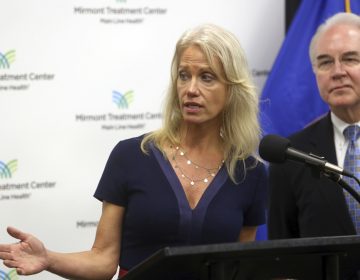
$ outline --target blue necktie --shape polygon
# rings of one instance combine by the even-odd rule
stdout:
[[[360,127],[356,125],[350,125],[343,132],[345,137],[349,142],[345,157],[344,164],[344,169],[354,175],[358,178],[360,178],[360,147],[356,144],[356,140],[360,137]],[[354,225],[358,234],[360,234],[360,204],[350,195],[345,190],[345,196]],[[342,178],[355,190],[360,194],[360,187],[354,179],[347,177]]]

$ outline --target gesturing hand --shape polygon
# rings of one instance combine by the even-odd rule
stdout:
[[[16,268],[16,270],[19,275],[27,275],[39,273],[47,268],[49,264],[47,253],[47,251],[42,242],[33,236],[29,234],[23,232],[17,229],[12,227],[8,227],[7,230],[10,236],[20,240],[20,242],[12,244],[0,244],[0,259],[2,259],[4,265],[10,268]]]

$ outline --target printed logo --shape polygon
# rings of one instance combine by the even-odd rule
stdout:
[[[112,98],[113,102],[117,105],[118,108],[123,109],[129,108],[129,105],[132,103],[133,99],[133,91],[131,90],[129,91],[128,91],[123,94],[119,92],[115,91],[113,91]]]
[[[0,270],[0,280],[17,280],[19,279],[18,275],[16,271],[16,269],[13,269],[9,271],[10,272],[6,274],[4,271]]]
[[[0,161],[0,178],[11,178],[13,174],[17,169],[17,160],[12,160],[5,164],[4,162]]]
[[[11,50],[5,53],[4,54],[0,52],[0,69],[3,68],[10,68],[10,66],[15,60],[15,50]]]

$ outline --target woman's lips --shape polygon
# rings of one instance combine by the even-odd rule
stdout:
[[[193,113],[200,111],[200,110],[202,107],[199,103],[191,102],[185,102],[184,105],[184,110],[185,108],[186,112]]]

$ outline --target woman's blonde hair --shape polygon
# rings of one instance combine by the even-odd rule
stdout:
[[[228,101],[222,113],[222,123],[221,134],[224,145],[224,155],[226,168],[231,179],[237,183],[235,172],[237,160],[244,160],[251,155],[255,156],[260,139],[260,127],[258,119],[258,105],[259,97],[251,77],[244,51],[236,37],[228,31],[218,26],[211,24],[206,24],[197,27],[184,33],[177,42],[176,47],[171,66],[171,79],[167,93],[165,103],[163,114],[163,127],[156,131],[150,133],[145,136],[141,144],[142,149],[146,154],[148,151],[147,143],[152,142],[164,153],[163,147],[167,142],[176,145],[180,145],[180,128],[182,121],[182,116],[177,91],[177,87],[178,69],[182,53],[190,46],[198,46],[204,53],[212,70],[228,85]],[[220,61],[223,71],[219,72],[215,65],[216,60]]]

